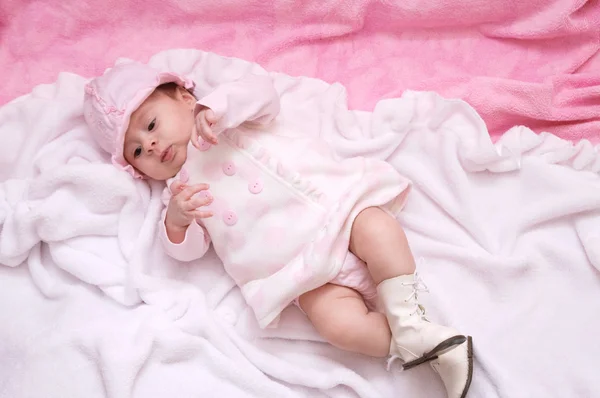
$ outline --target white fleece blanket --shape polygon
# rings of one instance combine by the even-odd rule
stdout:
[[[443,386],[427,366],[406,372],[386,371],[384,361],[346,353],[322,343],[305,318],[293,306],[286,310],[277,329],[260,330],[240,295],[214,255],[184,265],[165,256],[156,238],[162,185],[136,181],[112,167],[90,139],[81,113],[84,78],[63,73],[55,84],[37,87],[32,93],[0,108],[0,285],[0,397],[40,397],[272,397],[443,397]],[[600,385],[596,380],[600,354],[598,314],[600,310],[600,154],[586,141],[574,145],[547,134],[537,136],[525,127],[514,127],[493,145],[481,119],[465,102],[444,99],[433,93],[406,92],[402,98],[381,101],[372,113],[347,111],[344,87],[312,79],[275,75],[282,101],[283,117],[327,138],[343,157],[362,155],[386,159],[416,183],[400,221],[405,227],[430,294],[423,296],[430,318],[453,326],[474,336],[476,365],[470,397],[599,397]],[[226,65],[233,70],[259,66],[198,51],[173,50],[156,55],[150,62],[187,73]]]

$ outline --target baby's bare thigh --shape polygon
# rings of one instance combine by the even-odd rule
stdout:
[[[326,330],[321,330],[329,327],[334,328],[348,326],[369,312],[362,296],[355,290],[348,287],[336,285],[328,283],[314,290],[308,292],[300,296],[299,301],[300,307],[306,314],[311,321],[320,332],[326,332]]]
[[[345,350],[375,357],[384,357],[389,354],[391,334],[386,317],[381,313],[369,311],[361,295],[356,291],[348,287],[331,284],[327,284],[301,296],[299,300],[300,306],[305,312],[319,334],[334,346]]]

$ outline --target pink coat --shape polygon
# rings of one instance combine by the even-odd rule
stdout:
[[[358,157],[339,161],[327,143],[279,122],[277,116],[280,110],[279,97],[269,76],[249,75],[240,80],[221,85],[197,103],[212,109],[220,119],[212,131],[219,135],[219,145],[213,146],[204,142],[201,152],[189,144],[187,161],[176,178],[191,184],[210,183],[209,194],[215,198],[209,208],[215,216],[190,225],[182,244],[173,244],[168,240],[163,221],[161,237],[167,252],[178,260],[189,261],[202,257],[212,243],[226,270],[240,288],[245,299],[252,308],[261,327],[265,327],[275,320],[283,309],[299,295],[323,285],[336,277],[345,262],[352,260],[348,250],[352,221],[364,208],[381,206],[395,216],[403,207],[410,182],[384,161]]]

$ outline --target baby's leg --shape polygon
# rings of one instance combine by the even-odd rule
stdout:
[[[350,251],[365,262],[376,284],[378,284],[384,280],[393,278],[402,275],[407,275],[415,273],[415,262],[405,234],[398,221],[379,208],[371,207],[361,212],[354,221],[350,238]]]
[[[327,284],[300,296],[299,301],[301,307],[311,321],[318,332],[331,344],[342,349],[375,357],[386,357],[389,353],[391,335],[387,319],[383,314],[375,312],[369,312],[361,295],[356,291],[347,287],[331,284]]]
[[[419,303],[417,294],[419,282],[415,275],[415,263],[404,232],[399,223],[395,219],[379,208],[369,208],[362,211],[354,221],[350,239],[350,250],[365,262],[373,278],[378,285],[378,294],[387,317],[392,336],[389,350],[389,354],[402,358],[404,370],[421,364],[429,362],[442,378],[449,398],[464,397],[470,386],[473,368],[472,347],[472,339],[451,328],[430,322],[423,317],[423,308]]]

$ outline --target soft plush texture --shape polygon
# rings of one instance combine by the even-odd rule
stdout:
[[[448,97],[462,98],[476,108],[495,137],[516,124],[525,124],[537,132],[548,131],[569,140],[584,138],[600,142],[600,55],[600,5],[597,0],[448,0],[422,1],[339,0],[225,0],[111,0],[103,1],[3,0],[0,4],[0,104],[30,91],[36,84],[53,82],[60,71],[69,71],[89,77],[99,75],[120,56],[145,61],[156,52],[172,48],[195,48],[254,61],[270,70],[321,78],[329,82],[339,81],[348,88],[351,108],[370,110],[380,98],[399,97],[405,89],[434,90]]]
[[[0,109],[0,286],[0,397],[14,398],[207,396],[224,397],[444,397],[443,387],[428,366],[401,373],[396,365],[387,373],[384,360],[346,353],[324,344],[296,306],[284,310],[278,328],[261,330],[212,250],[202,260],[183,264],[166,256],[156,236],[164,185],[135,179],[111,165],[108,156],[95,146],[82,116],[85,78],[65,73],[53,84],[36,87],[33,93]],[[406,92],[401,98],[378,101],[373,113],[348,111],[345,88],[317,80],[275,74],[276,85],[280,90],[282,113],[293,112],[306,130],[324,136],[344,159],[359,155],[385,160],[415,183],[400,217],[430,293],[421,296],[429,318],[474,336],[476,362],[470,397],[599,397],[597,370],[600,299],[600,149],[585,141],[574,144],[548,134],[537,135],[525,127],[513,127],[494,146],[480,117],[464,101],[444,99],[433,92]],[[248,70],[259,66],[198,51],[171,51],[154,56],[151,63],[185,75],[211,61],[236,70]]]

